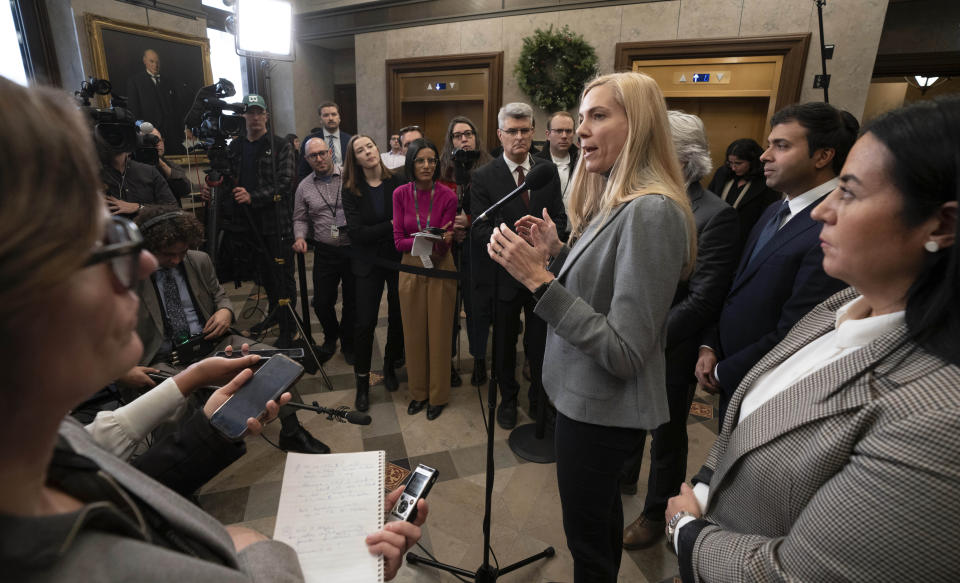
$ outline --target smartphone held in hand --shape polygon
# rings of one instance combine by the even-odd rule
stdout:
[[[236,440],[245,436],[247,431],[247,418],[260,418],[265,412],[267,402],[278,398],[300,379],[304,371],[301,365],[284,355],[275,355],[262,365],[244,385],[215,411],[210,421],[213,426],[227,438]]]

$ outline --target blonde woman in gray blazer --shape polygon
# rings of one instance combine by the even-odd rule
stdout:
[[[667,505],[668,541],[677,551],[683,581],[960,581],[960,344],[956,341],[960,323],[960,255],[956,249],[958,194],[960,190],[960,98],[922,102],[875,119],[852,149],[841,173],[839,186],[810,215],[824,224],[820,235],[826,273],[851,285],[812,310],[749,372],[732,397],[722,431],[691,489],[687,486]]]
[[[556,437],[557,470],[567,544],[574,559],[574,581],[616,581],[620,563],[623,517],[618,485],[618,472],[642,430],[653,429],[668,420],[664,356],[665,322],[678,283],[694,263],[696,229],[672,142],[664,100],[655,82],[644,74],[620,73],[601,77],[586,86],[581,101],[579,130],[582,155],[573,178],[570,201],[571,247],[563,246],[546,211],[542,219],[527,216],[516,222],[516,233],[505,224],[494,230],[487,252],[539,298],[534,312],[549,324],[542,384],[557,410]]]

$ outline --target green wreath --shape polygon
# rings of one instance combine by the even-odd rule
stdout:
[[[569,109],[577,104],[582,90],[587,81],[597,74],[597,58],[593,47],[579,35],[572,32],[567,25],[554,32],[552,25],[546,32],[538,28],[532,36],[524,38],[522,51],[514,70],[519,86],[539,108],[549,112]]]

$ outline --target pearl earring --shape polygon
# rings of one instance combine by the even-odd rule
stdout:
[[[939,245],[936,241],[932,240],[928,240],[924,245],[925,251],[932,253],[936,253],[939,249]]]

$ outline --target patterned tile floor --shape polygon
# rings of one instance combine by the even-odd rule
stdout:
[[[405,411],[410,398],[405,384],[405,369],[400,369],[401,390],[387,394],[381,383],[371,388],[371,426],[356,426],[328,421],[325,417],[303,411],[297,413],[304,426],[338,453],[384,449],[389,462],[408,469],[422,462],[439,470],[439,481],[430,494],[430,516],[420,543],[440,561],[472,571],[482,564],[482,528],[486,451],[486,385],[480,391],[468,383],[473,364],[468,356],[459,365],[465,385],[452,389],[450,404],[436,421],[427,421],[424,412],[410,417]],[[499,579],[508,582],[572,581],[572,562],[563,533],[554,464],[529,463],[513,454],[507,442],[510,433],[496,426],[494,449],[495,475],[492,508],[491,546],[502,566],[539,552],[552,544],[557,555],[522,568]],[[225,523],[243,523],[271,536],[273,532],[285,455],[261,438],[250,438],[247,454],[208,483],[198,496],[202,507]],[[355,385],[352,369],[339,352],[323,366],[335,389],[327,391],[318,375],[305,375],[298,385],[305,401],[328,407],[353,406]],[[675,557],[660,543],[646,550],[624,551],[619,581],[639,583],[673,581],[677,571]],[[688,475],[692,475],[705,458],[717,432],[714,401],[709,395],[698,393],[688,421],[689,449]],[[240,316],[238,326],[245,329],[263,317],[256,308],[258,291],[248,284],[227,290]],[[427,567],[404,565],[395,581],[455,581],[453,576]],[[642,509],[648,461],[642,469],[638,495],[623,497],[625,521],[632,521]],[[374,346],[373,371],[379,371],[386,334],[386,309],[385,296]],[[531,422],[526,413],[525,390],[521,390],[520,425]],[[280,426],[272,423],[263,434],[275,444]],[[324,339],[315,322],[312,332],[318,344]],[[466,338],[462,333],[461,347],[466,351]],[[265,295],[259,302],[262,308],[266,305]]]

